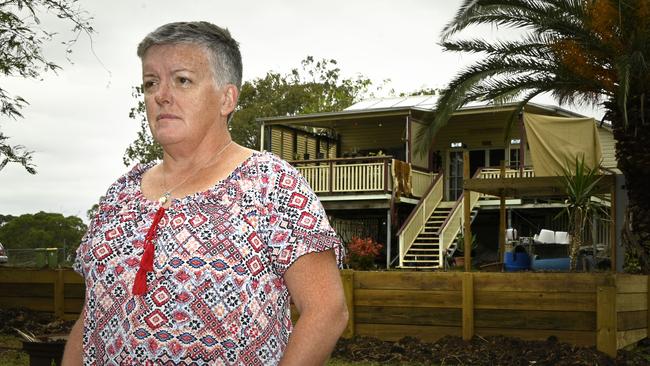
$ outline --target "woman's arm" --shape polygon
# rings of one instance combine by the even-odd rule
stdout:
[[[284,366],[297,365],[323,365],[329,357],[339,337],[345,328],[348,320],[348,312],[339,272],[332,249],[324,252],[306,254],[299,258],[285,273],[284,279],[292,299],[301,316],[295,326],[280,364]]]
[[[72,328],[66,344],[62,361],[62,366],[73,366],[82,365],[83,357],[83,350],[82,346],[83,330],[85,314],[85,306],[79,317]]]

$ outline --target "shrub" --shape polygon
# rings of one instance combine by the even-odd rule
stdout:
[[[348,254],[346,258],[346,262],[352,269],[359,270],[367,270],[375,268],[375,260],[383,246],[371,238],[361,238],[353,236],[348,245]]]

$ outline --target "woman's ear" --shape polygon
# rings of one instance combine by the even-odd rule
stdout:
[[[233,112],[236,107],[238,99],[239,93],[236,87],[232,84],[226,84],[223,95],[221,109],[221,114],[224,116],[228,116]]]

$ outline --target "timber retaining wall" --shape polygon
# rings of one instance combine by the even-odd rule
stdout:
[[[425,341],[434,341],[446,335],[461,336],[468,339],[475,335],[504,335],[530,340],[544,340],[553,335],[560,341],[585,346],[595,346],[602,351],[615,356],[616,350],[647,337],[650,319],[648,306],[649,276],[600,273],[516,273],[472,272],[362,272],[343,270],[341,274],[351,319],[343,336],[363,335],[388,340],[397,340],[406,336],[413,336]],[[83,279],[71,270],[36,270],[9,268],[0,268],[0,307],[23,306],[34,310],[54,312],[60,318],[73,319],[77,317],[83,304],[84,289]]]

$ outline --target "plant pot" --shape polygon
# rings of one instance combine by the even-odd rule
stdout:
[[[460,267],[464,266],[465,260],[466,259],[462,256],[457,256],[459,257],[454,257],[454,262],[455,266]]]
[[[53,362],[57,366],[61,365],[65,342],[29,342],[23,341],[23,351],[29,355],[30,362],[29,366],[51,366]]]

